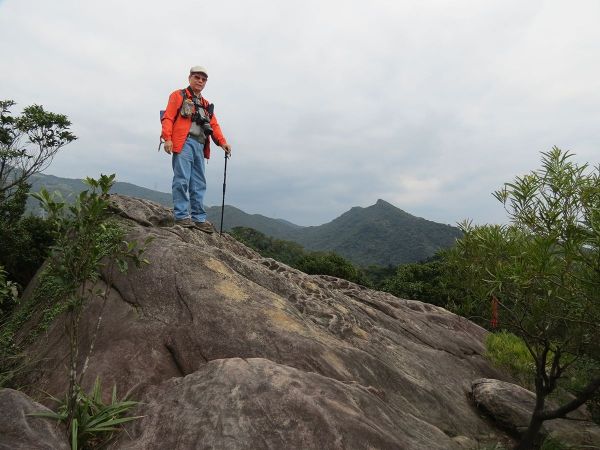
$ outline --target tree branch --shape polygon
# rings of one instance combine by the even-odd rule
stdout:
[[[573,411],[578,408],[591,398],[600,387],[600,377],[597,377],[590,382],[583,390],[576,395],[576,398],[564,405],[554,410],[548,411],[544,411],[541,415],[542,420],[548,420],[560,418],[564,418],[568,413]]]

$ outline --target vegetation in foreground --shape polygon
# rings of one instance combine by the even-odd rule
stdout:
[[[493,194],[506,208],[510,221],[509,225],[473,226],[467,222],[462,225],[464,236],[447,255],[449,263],[457,268],[456,274],[475,299],[482,299],[473,305],[481,310],[488,307],[490,297],[497,305],[501,327],[521,338],[529,354],[536,402],[529,425],[518,446],[519,450],[540,448],[543,439],[541,428],[544,421],[562,418],[596,396],[600,387],[600,356],[598,344],[600,340],[600,168],[592,170],[586,165],[579,165],[572,160],[573,155],[556,148],[542,155],[542,168],[519,177]],[[548,397],[568,385],[568,379],[580,379],[579,386],[570,386],[574,398],[554,408],[547,403]]]
[[[97,180],[88,177],[85,181],[91,189],[80,193],[74,204],[67,208],[65,202],[43,190],[38,194],[34,194],[48,214],[48,220],[52,223],[55,236],[55,242],[44,277],[58,287],[59,296],[55,301],[62,304],[67,317],[65,329],[70,344],[69,367],[69,389],[64,407],[64,413],[56,416],[66,422],[71,432],[71,437],[81,430],[80,418],[77,414],[82,402],[87,398],[82,392],[81,387],[101,324],[103,311],[112,285],[111,278],[116,269],[126,273],[130,261],[137,267],[150,262],[142,258],[145,247],[139,247],[137,242],[125,242],[125,231],[120,224],[109,219],[109,206],[108,193],[115,179],[115,174],[109,176],[103,175]],[[95,297],[102,299],[102,306],[91,336],[91,341],[83,365],[79,366],[80,354],[79,323],[85,305]],[[97,287],[103,271],[106,288],[102,289]]]
[[[148,262],[142,256],[146,245],[124,241],[125,231],[121,225],[108,217],[108,192],[116,177],[103,175],[97,180],[88,177],[85,181],[89,188],[79,194],[74,203],[68,206],[62,199],[43,190],[35,196],[48,214],[48,218],[24,217],[25,205],[30,186],[28,179],[47,167],[58,150],[76,138],[69,130],[70,123],[65,116],[48,112],[38,105],[25,108],[21,116],[14,117],[10,111],[15,103],[9,100],[0,102],[0,237],[4,249],[0,255],[0,387],[18,388],[18,380],[31,371],[34,364],[22,351],[22,346],[35,341],[40,332],[45,331],[60,314],[66,317],[65,335],[70,342],[68,380],[69,388],[64,401],[59,402],[58,412],[46,415],[66,423],[72,448],[101,448],[112,439],[122,423],[136,419],[124,416],[137,403],[128,399],[117,400],[115,386],[111,403],[103,404],[101,397],[101,385],[98,379],[91,394],[86,394],[81,387],[102,321],[102,312],[111,286],[110,277],[114,270],[127,271],[131,262],[137,266]],[[84,306],[94,297],[101,299],[102,306],[86,353],[80,357],[79,322]],[[21,304],[21,292],[45,260],[45,265],[37,286],[26,304]],[[37,322],[18,343],[15,338],[22,325],[31,318],[34,310],[40,314]],[[108,289],[97,289],[102,270]]]

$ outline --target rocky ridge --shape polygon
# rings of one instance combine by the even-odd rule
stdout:
[[[173,226],[169,209],[149,201],[113,195],[114,209],[128,229],[128,240],[153,238],[146,255],[152,264],[125,274],[112,273],[112,290],[104,309],[102,325],[84,384],[88,389],[99,376],[108,391],[113,384],[142,402],[134,413],[145,417],[132,423],[112,447],[125,449],[254,448],[353,449],[462,449],[510,438],[472,403],[472,383],[479,378],[507,379],[483,358],[486,331],[469,321],[433,305],[399,298],[332,277],[307,275],[271,259],[264,258],[228,236]],[[64,326],[60,317],[30,352],[38,362],[34,386],[57,396],[66,391],[67,342],[63,334]],[[102,305],[98,298],[88,303],[81,320],[81,352],[83,356]]]

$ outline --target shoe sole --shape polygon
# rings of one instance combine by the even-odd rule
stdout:
[[[194,228],[196,227],[192,224],[188,224],[176,223],[174,224],[182,227],[185,228]]]

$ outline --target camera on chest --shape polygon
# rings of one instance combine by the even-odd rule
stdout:
[[[212,135],[213,130],[210,124],[210,114],[213,104],[209,105],[209,111],[205,110],[199,98],[194,96],[191,100],[188,98],[184,99],[181,110],[181,116],[186,117],[190,117],[193,122],[198,125],[205,135],[208,136]]]
[[[213,130],[210,124],[210,119],[207,112],[202,105],[198,99],[194,97],[193,102],[194,102],[195,110],[191,117],[192,121],[194,121],[202,130],[207,137],[213,134]]]

